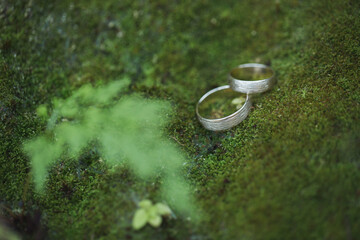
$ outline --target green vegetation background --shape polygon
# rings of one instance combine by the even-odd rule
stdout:
[[[355,0],[311,0],[265,1],[257,0],[223,1],[212,0],[186,1],[88,1],[36,1],[0,0],[0,139],[0,186],[1,222],[7,222],[24,238],[39,239],[45,236],[51,239],[317,239],[354,239],[360,235],[360,133],[359,129],[360,109],[360,2]],[[36,195],[29,174],[29,161],[21,150],[23,141],[42,133],[46,124],[34,113],[38,105],[49,103],[54,97],[65,98],[74,90],[87,83],[97,86],[126,77],[132,81],[130,90],[151,98],[164,99],[171,102],[176,111],[166,131],[169,138],[181,147],[188,158],[183,175],[191,181],[198,204],[206,214],[200,226],[180,217],[166,221],[158,230],[148,226],[138,232],[131,229],[131,220],[136,208],[136,201],[147,198],[160,202],[157,183],[139,181],[124,165],[112,172],[91,152],[77,162],[62,160],[51,169],[46,195]],[[202,128],[195,116],[195,104],[202,94],[214,87],[226,84],[226,75],[232,67],[245,62],[259,62],[271,65],[277,74],[278,84],[269,92],[257,97],[250,116],[237,127],[223,133],[212,133]]]

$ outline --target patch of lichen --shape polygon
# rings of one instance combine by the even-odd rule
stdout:
[[[359,4],[355,1],[234,1],[230,2],[210,1],[111,1],[103,2],[95,1],[59,1],[50,3],[43,1],[6,1],[1,2],[0,41],[1,50],[0,71],[0,91],[1,143],[0,149],[1,175],[0,199],[14,210],[25,204],[28,210],[40,208],[43,213],[43,220],[52,238],[132,238],[181,239],[193,237],[223,239],[256,238],[260,239],[319,238],[340,239],[359,235],[359,189],[356,183],[360,181],[359,164],[359,85],[360,27]],[[76,163],[62,159],[52,168],[45,194],[35,196],[28,172],[29,165],[21,150],[21,142],[44,131],[44,124],[33,112],[39,104],[49,103],[53,97],[65,97],[84,83],[99,85],[123,77],[129,77],[132,81],[131,90],[149,97],[166,99],[172,102],[175,110],[166,134],[177,143],[189,157],[183,174],[191,180],[200,206],[206,214],[201,226],[195,226],[181,217],[168,220],[158,229],[147,227],[139,231],[131,230],[131,218],[136,208],[136,202],[145,198],[161,201],[158,191],[159,178],[146,182],[138,180],[123,166],[110,170],[91,151]],[[269,92],[256,97],[252,111],[246,120],[236,127],[226,132],[215,133],[204,130],[195,118],[195,104],[202,94],[214,87],[226,84],[226,75],[235,65],[253,61],[271,64],[277,75],[277,85]]]

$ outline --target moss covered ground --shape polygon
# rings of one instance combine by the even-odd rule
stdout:
[[[357,239],[360,235],[360,87],[360,2],[355,0],[283,1],[243,0],[239,1],[191,0],[179,1],[91,1],[0,0],[0,165],[0,221],[26,239],[295,239]],[[72,91],[87,83],[97,86],[122,78],[131,78],[131,91],[140,93],[148,97],[169,100],[176,110],[166,130],[167,136],[181,148],[188,160],[183,171],[186,178],[191,182],[198,207],[205,212],[201,222],[197,223],[181,216],[165,221],[159,228],[146,227],[138,231],[131,229],[131,220],[136,208],[136,201],[147,198],[160,202],[158,186],[150,181],[140,181],[124,166],[109,170],[91,151],[76,162],[60,161],[52,167],[45,194],[36,194],[29,172],[29,160],[24,154],[21,147],[24,141],[43,132],[46,124],[36,114],[37,105],[49,103],[54,97],[63,98],[69,96]],[[225,85],[228,72],[237,65],[249,62],[258,62],[271,65],[277,75],[277,84],[272,90],[255,98],[253,108],[247,119],[229,131],[217,133],[204,130],[195,117],[195,103],[207,91],[217,86]]]

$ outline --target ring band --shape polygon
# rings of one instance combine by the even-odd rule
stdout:
[[[234,126],[235,126],[241,122],[246,118],[249,113],[251,105],[251,100],[250,95],[248,95],[247,93],[245,102],[241,107],[241,108],[237,110],[233,113],[227,116],[221,118],[211,119],[205,118],[200,115],[199,110],[199,105],[208,97],[212,94],[216,93],[217,92],[229,89],[231,89],[229,85],[225,85],[225,86],[218,87],[211,90],[202,96],[198,102],[196,106],[196,113],[198,118],[200,122],[206,129],[214,131],[220,131],[229,129]]]
[[[247,64],[243,64],[231,70],[228,76],[228,81],[231,88],[235,91],[249,94],[260,93],[264,92],[270,89],[274,85],[275,81],[275,75],[274,71],[270,67],[263,64],[253,63],[249,63]]]

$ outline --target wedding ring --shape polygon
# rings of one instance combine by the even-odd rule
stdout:
[[[235,126],[241,122],[246,118],[250,111],[251,103],[250,95],[242,93],[235,92],[231,89],[229,85],[225,85],[211,90],[202,96],[198,102],[196,106],[196,115],[200,122],[206,129],[214,131],[220,131],[229,129],[234,126]],[[235,106],[233,107],[235,111],[230,113],[229,115],[225,115],[225,117],[215,117],[203,116],[199,113],[199,109],[204,100],[211,97],[220,92],[220,91],[224,91],[224,93],[236,94],[240,98],[234,98],[230,104],[242,103],[238,106],[238,110]]]
[[[274,85],[275,81],[275,74],[273,70],[268,66],[262,64],[254,63],[249,63],[247,64],[243,64],[231,70],[228,76],[229,86],[235,91],[249,94],[260,93],[264,92],[270,89]]]

